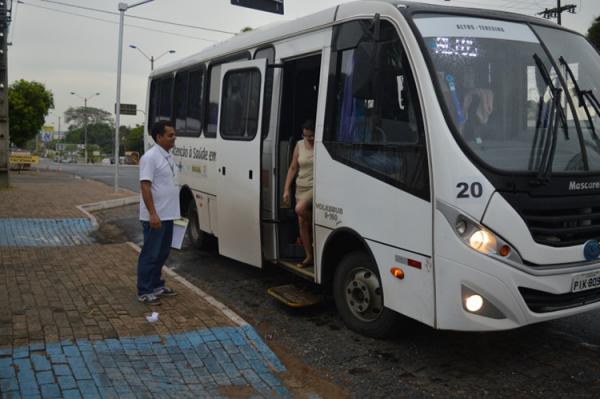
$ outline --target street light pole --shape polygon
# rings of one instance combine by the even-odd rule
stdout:
[[[174,54],[176,51],[172,49],[166,51],[160,55],[156,57],[152,56],[154,55],[149,56],[140,48],[136,45],[130,44],[129,46],[130,48],[138,50],[144,57],[150,61],[151,67],[151,71],[153,71],[154,67],[154,62],[162,57],[167,54]]]
[[[96,93],[91,95],[87,97],[83,97],[74,92],[71,92],[71,95],[73,95],[81,99],[83,99],[84,103],[84,160],[86,165],[88,162],[87,131],[88,126],[87,105],[87,101],[92,98],[96,96],[100,95],[100,93]],[[59,125],[60,123],[60,118],[59,120]]]
[[[136,3],[129,5],[126,3],[118,3],[118,9],[120,13],[118,45],[118,54],[117,77],[116,109],[115,127],[114,154],[115,164],[114,181],[114,189],[116,193],[118,190],[118,180],[119,158],[119,139],[120,117],[120,112],[121,82],[122,54],[123,41],[124,21],[125,12],[129,9],[152,1],[154,0],[143,0]]]

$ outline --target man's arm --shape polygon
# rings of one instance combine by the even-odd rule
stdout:
[[[149,214],[149,221],[151,229],[159,229],[161,225],[161,222],[154,205],[153,198],[151,190],[152,182],[147,180],[143,180],[140,182],[142,198],[148,210]]]

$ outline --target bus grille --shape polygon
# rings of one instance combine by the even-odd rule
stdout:
[[[501,193],[504,198],[516,209],[525,221],[534,240],[541,244],[556,247],[563,247],[584,244],[588,239],[600,239],[600,202],[596,196],[542,197],[535,198],[525,194]]]
[[[519,290],[523,298],[530,310],[536,313],[544,313],[577,307],[600,301],[600,288],[574,293],[554,294],[523,287],[519,287]]]

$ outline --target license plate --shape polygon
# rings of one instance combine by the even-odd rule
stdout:
[[[597,271],[589,272],[579,274],[574,276],[572,282],[572,292],[577,292],[584,291],[600,287],[600,270]]]

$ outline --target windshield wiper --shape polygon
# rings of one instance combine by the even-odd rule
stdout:
[[[546,85],[550,88],[552,99],[550,111],[547,116],[549,121],[547,129],[547,135],[544,140],[540,140],[540,146],[543,142],[544,147],[540,160],[536,183],[541,184],[547,182],[550,175],[555,154],[557,138],[557,134],[559,123],[562,122],[563,129],[565,133],[565,138],[569,139],[567,127],[567,123],[563,108],[560,103],[562,93],[562,89],[555,87],[547,69],[540,57],[535,52],[533,56],[535,63]],[[536,131],[539,126],[539,120],[536,124]],[[538,111],[538,119],[542,116]]]
[[[593,90],[581,90],[570,67],[564,58],[565,57],[559,56],[559,61],[565,68],[569,76],[573,83],[579,102],[579,107],[583,107],[589,122],[591,128],[593,139],[598,139],[596,131],[587,103],[586,99],[591,103],[593,107],[596,114],[600,116],[600,103],[592,91]]]

